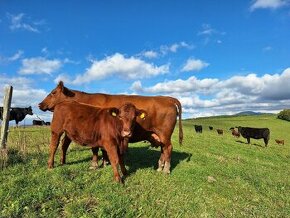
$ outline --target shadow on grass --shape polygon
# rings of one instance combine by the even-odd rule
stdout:
[[[259,147],[265,148],[266,147],[260,144],[252,143],[250,143],[250,145],[253,145]],[[248,144],[247,142],[244,142],[240,140],[236,140],[236,142],[243,144]]]
[[[157,169],[159,159],[161,154],[160,150],[157,150],[146,147],[136,147],[132,148],[129,148],[129,149],[125,156],[125,165],[129,166],[128,174],[133,173],[137,171],[139,169],[152,168]],[[172,150],[171,161],[171,170],[175,170],[174,169],[181,161],[186,160],[187,162],[190,161],[192,154],[184,152],[180,152]]]
[[[161,153],[159,149],[153,149],[149,147],[129,147],[128,151],[127,152],[124,157],[124,161],[125,165],[129,167],[128,173],[130,174],[135,172],[139,169],[152,168],[157,169],[158,161],[160,157]],[[171,170],[173,170],[181,161],[186,160],[187,162],[190,161],[192,154],[183,152],[173,151],[172,150],[171,163]],[[67,157],[67,161],[66,165],[70,165],[84,163],[85,161],[89,165],[92,159],[92,156],[76,160],[70,160],[69,155],[68,153]],[[100,156],[100,150],[99,152],[99,160],[101,160],[102,156]],[[80,151],[85,151],[83,150],[77,150],[77,152]]]

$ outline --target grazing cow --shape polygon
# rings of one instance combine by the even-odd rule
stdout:
[[[173,148],[171,138],[173,132],[177,121],[177,116],[179,116],[179,142],[181,145],[183,138],[182,123],[181,118],[182,110],[180,102],[175,98],[164,96],[149,96],[127,95],[111,95],[98,93],[92,94],[74,90],[71,90],[64,86],[63,82],[61,80],[56,88],[52,90],[50,94],[39,104],[39,108],[44,111],[48,110],[53,112],[55,103],[68,99],[102,108],[109,107],[114,107],[118,108],[125,102],[129,102],[133,104],[138,108],[146,111],[148,115],[145,120],[141,119],[137,119],[137,123],[132,136],[129,140],[129,142],[137,142],[146,140],[150,142],[153,147],[161,146],[161,154],[158,163],[158,171],[162,171],[166,173],[170,173],[170,167],[172,148]]]
[[[270,130],[267,128],[259,128],[243,127],[239,126],[238,129],[238,131],[243,137],[247,139],[248,144],[250,144],[250,138],[259,139],[263,138],[264,140],[265,146],[267,147],[270,137]]]
[[[45,125],[45,122],[42,120],[33,120],[32,123],[34,125],[40,126]]]
[[[209,130],[213,130],[213,127],[211,126],[209,126]]]
[[[219,135],[223,135],[223,130],[221,129],[216,129],[216,130],[218,134]]]
[[[18,125],[18,123],[23,120],[24,120],[24,119],[28,113],[28,115],[33,115],[32,109],[30,105],[29,107],[25,108],[14,107],[10,109],[10,112],[9,121],[14,120],[15,120],[16,124],[17,127]],[[2,119],[3,113],[3,109],[4,108],[0,107],[0,116],[1,114],[0,118],[2,121],[3,117]]]
[[[196,133],[202,133],[202,125],[194,125],[194,126]]]
[[[232,134],[234,137],[239,138],[240,137],[240,133],[237,131],[236,131],[234,127],[231,127],[230,129],[232,133]]]
[[[64,101],[55,105],[51,127],[51,132],[50,153],[48,163],[48,168],[53,168],[54,164],[54,156],[62,134],[65,133],[65,140],[73,141],[83,146],[88,146],[94,148],[100,147],[106,150],[114,172],[114,178],[117,182],[121,182],[121,178],[117,168],[119,164],[123,175],[127,173],[123,161],[123,154],[126,149],[124,142],[124,138],[131,137],[137,116],[142,117],[139,119],[145,119],[146,113],[142,110],[137,109],[132,103],[126,103],[118,109],[116,108],[105,108],[101,109],[96,107],[85,104],[82,104],[75,101]],[[62,160],[65,160],[65,158],[67,147],[62,147]],[[97,161],[97,156],[94,152],[93,161]]]
[[[275,141],[279,146],[279,144],[284,145],[284,140],[275,139]]]

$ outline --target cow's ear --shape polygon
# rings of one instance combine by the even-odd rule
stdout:
[[[137,116],[142,119],[143,119],[144,121],[147,116],[147,112],[143,110],[137,110],[136,113],[137,111]]]
[[[57,88],[61,89],[62,91],[64,86],[63,81],[59,81],[58,86],[57,84]]]
[[[117,117],[115,116],[119,115],[119,109],[115,108],[111,108],[107,110],[109,111],[109,112],[112,116]]]

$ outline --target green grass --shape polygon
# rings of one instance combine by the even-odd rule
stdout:
[[[125,161],[129,174],[125,179],[125,185],[116,184],[113,180],[113,174],[110,166],[93,171],[89,169],[91,154],[91,150],[74,144],[70,147],[67,157],[67,165],[59,166],[59,149],[56,158],[56,164],[53,170],[47,170],[48,148],[50,133],[48,127],[39,128],[11,129],[8,142],[8,160],[1,165],[0,178],[0,217],[290,217],[290,122],[279,120],[273,115],[263,115],[259,116],[221,117],[203,118],[183,121],[184,137],[184,142],[182,146],[178,146],[178,127],[172,137],[174,148],[172,155],[172,174],[164,175],[156,171],[157,163],[160,153],[159,149],[149,148],[149,143],[140,143],[130,144],[128,153]],[[229,128],[237,125],[256,127],[269,127],[272,135],[267,149],[262,140],[251,140],[251,145],[246,144],[246,139],[232,137]],[[208,131],[208,125],[225,130],[224,136],[220,136],[214,131]],[[202,124],[204,129],[202,134],[196,134],[192,124]],[[285,139],[285,146],[275,144],[274,138]]]

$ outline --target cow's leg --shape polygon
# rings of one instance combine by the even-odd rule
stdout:
[[[91,148],[93,155],[91,164],[90,169],[97,169],[98,167],[98,155],[99,147],[93,147]]]
[[[158,167],[157,171],[160,172],[163,170],[164,164],[164,153],[163,146],[161,146],[161,153],[160,157],[158,161]]]
[[[59,142],[61,135],[61,134],[55,132],[51,132],[51,138],[50,147],[50,151],[48,163],[48,168],[53,168],[54,166],[54,158]]]
[[[171,173],[170,172],[171,162],[172,146],[171,142],[170,142],[166,144],[165,143],[163,150],[163,155],[164,165],[163,172],[167,174]]]
[[[105,152],[107,151],[103,149],[101,150],[102,152],[102,165],[101,163],[102,167],[105,167],[110,164],[110,163],[107,152]]]
[[[121,171],[124,177],[125,176],[127,175],[127,169],[125,168],[124,161],[124,154],[119,154],[119,160]]]
[[[268,139],[267,138],[263,138],[264,140],[265,145],[267,148],[268,143]]]
[[[66,163],[66,153],[69,146],[71,142],[71,139],[69,138],[65,135],[63,139],[62,140],[62,144],[61,157],[61,161],[60,159],[61,165],[62,165]]]
[[[250,144],[250,138],[247,138],[247,143]]]
[[[105,146],[104,144],[104,148],[105,147],[108,154],[109,159],[112,166],[113,171],[114,175],[114,180],[118,182],[122,182],[122,180],[118,171],[119,159],[118,155],[117,148],[116,146],[109,145]]]

